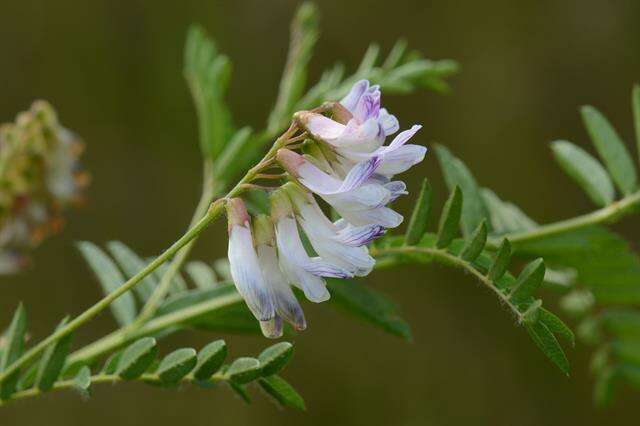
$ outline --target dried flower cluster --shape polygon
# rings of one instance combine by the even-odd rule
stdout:
[[[71,132],[60,125],[55,112],[49,103],[38,101],[32,105],[31,109],[18,115],[15,123],[5,124],[0,127],[0,274],[13,273],[23,268],[28,262],[27,252],[36,246],[46,237],[60,230],[63,223],[62,213],[65,208],[82,200],[83,189],[88,185],[88,175],[80,169],[78,159],[84,148],[84,144]]]

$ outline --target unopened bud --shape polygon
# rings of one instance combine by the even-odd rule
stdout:
[[[284,148],[277,151],[277,160],[284,169],[290,174],[294,177],[298,176],[297,169],[305,162],[304,158],[300,155],[290,150]]]
[[[271,214],[272,222],[277,223],[280,218],[287,216],[292,217],[293,215],[293,211],[291,203],[287,194],[283,189],[279,189],[272,192],[269,197]]]
[[[256,246],[263,245],[274,245],[275,235],[273,223],[270,217],[264,214],[259,214],[253,221],[253,233],[254,239]]]
[[[232,198],[227,201],[226,205],[226,209],[228,221],[228,228],[230,233],[233,226],[249,227],[250,218],[245,205],[241,198]]]

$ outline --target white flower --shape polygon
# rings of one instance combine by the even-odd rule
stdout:
[[[303,330],[307,327],[303,311],[282,271],[280,270],[277,253],[275,245],[275,238],[273,224],[270,218],[265,215],[260,215],[254,219],[254,234],[258,259],[265,281],[267,287],[271,295],[277,315],[276,317],[282,317],[293,326],[296,330]]]
[[[305,192],[294,184],[287,184],[285,187],[296,209],[298,221],[307,235],[312,246],[322,259],[344,269],[357,276],[365,276],[369,274],[376,261],[370,256],[364,244],[358,244],[358,239],[370,240],[373,235],[380,235],[383,228],[377,225],[368,226],[355,231],[353,226],[347,230],[339,228],[326,217],[311,194]]]
[[[276,236],[280,268],[289,282],[301,289],[309,300],[318,303],[329,299],[330,295],[326,288],[326,284],[323,277],[344,278],[350,278],[354,275],[345,269],[327,262],[319,257],[310,257],[301,240],[291,204],[286,193],[280,189],[270,195],[272,219],[275,224]]]
[[[354,166],[343,180],[336,176],[326,173],[302,156],[290,150],[280,149],[277,156],[281,165],[304,186],[321,197],[334,208],[344,218],[354,226],[379,225],[389,228],[398,226],[402,221],[402,216],[385,207],[386,204],[392,201],[404,191],[404,185],[397,182],[389,182],[384,178],[376,177],[375,172],[381,163],[379,159],[375,156]]]
[[[336,107],[333,120],[320,114],[308,112],[301,112],[297,114],[297,118],[314,138],[322,140],[338,149],[340,153],[359,152],[370,152],[376,150],[384,143],[385,137],[396,132],[399,128],[398,122],[396,118],[380,107],[380,93],[379,86],[369,86],[369,81],[361,80],[354,85],[349,93]]]
[[[232,278],[238,291],[255,317],[260,321],[271,321],[275,316],[275,311],[271,295],[268,290],[254,246],[250,225],[250,219],[243,201],[237,197],[227,201],[228,231],[229,235],[228,256]]]

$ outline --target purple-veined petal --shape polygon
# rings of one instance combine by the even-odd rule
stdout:
[[[228,255],[232,279],[238,291],[244,299],[247,305],[256,318],[260,321],[267,321],[273,319],[275,312],[271,297],[267,289],[253,244],[252,236],[248,227],[237,225],[230,227],[229,234],[229,238]]]
[[[369,82],[366,80],[360,80],[352,86],[350,92],[339,102],[347,109],[353,113],[357,104],[361,97],[367,90],[369,87]]]
[[[382,160],[377,170],[377,173],[389,176],[401,173],[409,169],[414,165],[423,161],[427,151],[426,147],[419,145],[410,144],[401,146],[381,156]]]
[[[276,339],[282,336],[283,332],[283,326],[282,319],[276,315],[273,319],[266,321],[261,321],[259,322],[261,330],[264,336],[272,339]]]
[[[378,119],[383,129],[386,136],[396,133],[399,129],[399,123],[396,117],[388,112],[385,108],[381,108],[380,111],[379,117]]]
[[[385,184],[384,183],[384,187],[391,193],[390,202],[395,200],[402,195],[407,195],[408,193],[406,190],[406,184],[402,181],[392,181]]]
[[[387,203],[390,193],[382,185],[365,183],[375,172],[380,163],[377,158],[373,158],[354,167],[343,181],[324,172],[298,154],[282,148],[278,153],[278,160],[291,174],[297,177],[301,184],[313,192],[323,197],[328,202],[332,204],[342,204],[347,208],[367,208]]]
[[[386,149],[389,150],[397,149],[399,147],[403,145],[410,139],[414,136],[416,132],[420,130],[423,127],[420,125],[413,125],[411,128],[400,133],[396,136]]]
[[[367,183],[357,188],[347,192],[342,193],[324,194],[319,193],[320,196],[331,205],[338,210],[342,209],[349,210],[363,210],[378,207],[387,204],[391,198],[391,194],[383,185],[372,183]]]
[[[339,149],[342,148],[358,152],[370,153],[378,149],[383,145],[385,136],[384,131],[377,119],[370,118],[362,123],[358,123],[354,118],[348,122],[342,135],[335,139],[325,139],[326,142]]]
[[[426,147],[418,145],[404,145],[421,127],[420,125],[414,125],[409,129],[402,132],[396,136],[390,145],[381,147],[373,152],[360,152],[350,149],[343,149],[339,150],[340,155],[353,162],[358,162],[365,161],[373,157],[377,157],[381,159],[382,163],[377,167],[377,173],[383,175],[390,175],[400,173],[407,170],[412,166],[423,160],[426,153]]]
[[[360,98],[353,113],[353,117],[357,122],[362,123],[370,119],[378,120],[380,110],[380,99],[381,95],[379,90],[372,92],[368,91]]]
[[[316,276],[330,278],[348,279],[353,278],[354,274],[346,269],[335,264],[327,261],[318,256],[316,257],[310,258],[310,262],[304,265],[304,270]]]
[[[279,262],[280,268],[290,283],[301,288],[308,300],[318,303],[329,299],[330,295],[322,278],[313,274],[305,269],[305,266],[309,266],[312,262],[305,250],[300,239],[295,219],[286,216],[280,218],[276,224],[276,238],[279,255]]]
[[[383,226],[375,224],[374,225],[356,226],[348,224],[339,231],[336,239],[343,244],[357,247],[365,245],[385,234],[385,229]]]
[[[280,269],[276,252],[275,247],[266,244],[262,244],[257,247],[257,253],[260,265],[268,288],[271,293],[275,309],[278,315],[285,319],[288,322],[297,330],[304,330],[306,327],[306,320],[302,309],[289,285],[287,280]]]
[[[299,206],[300,214],[297,219],[305,232],[314,250],[320,255],[320,259],[314,260],[314,270],[306,269],[316,275],[329,276],[340,278],[350,278],[345,274],[363,276],[370,272],[375,262],[364,247],[348,245],[339,241],[338,229],[329,221],[313,200],[312,202]]]
[[[403,216],[391,209],[386,207],[373,208],[373,209],[354,211],[337,209],[340,214],[346,221],[355,226],[378,225],[388,228],[394,228],[400,225],[403,220]]]
[[[304,293],[307,299],[315,303],[320,303],[330,299],[330,294],[326,288],[326,284],[323,278],[319,277],[308,272],[293,263],[288,259],[280,255],[279,260],[281,269],[291,284],[301,289]]]
[[[354,189],[360,186],[370,178],[375,173],[381,162],[379,158],[375,156],[367,160],[356,164],[349,172],[345,178],[338,192],[346,192]]]

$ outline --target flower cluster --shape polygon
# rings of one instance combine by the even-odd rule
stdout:
[[[60,125],[54,110],[49,104],[43,101],[37,101],[32,105],[31,109],[18,115],[14,123],[0,125],[0,275],[17,272],[28,263],[27,251],[36,246],[46,237],[56,232],[61,228],[63,221],[61,214],[65,207],[79,202],[82,198],[82,191],[88,182],[88,175],[80,170],[77,160],[84,148],[84,144],[72,133]]]
[[[270,193],[270,216],[262,215],[251,220],[241,199],[233,198],[226,203],[229,226],[229,257],[232,278],[251,311],[260,323],[266,337],[281,336],[283,318],[299,331],[306,327],[304,315],[290,285],[300,288],[309,301],[322,302],[330,298],[324,278],[349,278],[369,275],[375,263],[367,248],[368,243],[384,234],[385,230],[399,226],[404,217],[387,206],[402,194],[407,194],[404,182],[392,179],[394,175],[403,172],[424,159],[426,147],[406,143],[422,126],[416,125],[398,134],[389,145],[384,145],[386,137],[399,131],[399,121],[380,105],[380,89],[364,80],[356,83],[347,96],[338,103],[332,104],[328,116],[318,112],[308,111],[296,113],[295,120],[308,137],[302,146],[289,146],[279,150],[276,158],[291,180]],[[327,203],[341,217],[336,221],[329,220],[315,196]],[[295,152],[300,147],[303,153]]]

